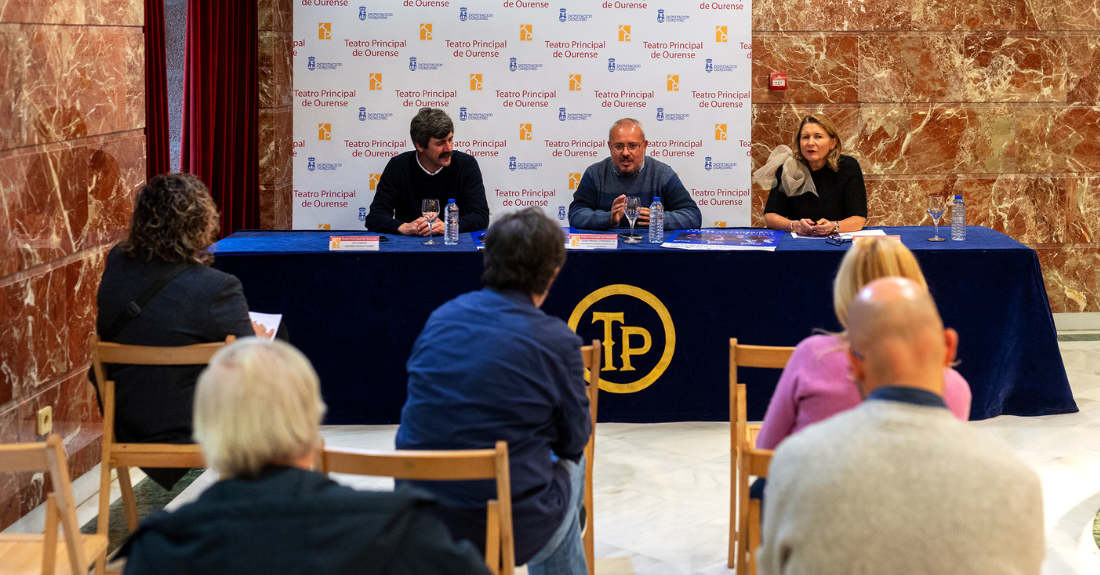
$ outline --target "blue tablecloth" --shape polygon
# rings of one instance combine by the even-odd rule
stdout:
[[[818,329],[839,330],[832,309],[831,282],[847,245],[833,246],[820,239],[797,239],[786,236],[775,251],[694,251],[662,248],[651,244],[620,244],[617,250],[573,251],[542,309],[567,320],[576,312],[577,331],[586,340],[611,336],[613,343],[602,379],[618,392],[601,394],[600,421],[654,422],[728,419],[728,338],[759,345],[793,345]],[[423,239],[390,236],[377,253],[328,252],[329,235],[368,235],[361,232],[295,231],[241,231],[217,243],[215,267],[239,276],[252,310],[283,314],[292,340],[310,358],[320,375],[330,424],[397,423],[405,397],[405,363],[414,341],[432,310],[459,294],[479,288],[481,258],[469,234],[462,235],[458,246],[421,246]],[[927,242],[932,227],[883,228],[887,234],[898,235],[917,255],[945,322],[960,332],[959,371],[969,382],[973,391],[972,419],[982,419],[1002,414],[1041,415],[1076,411],[1057,345],[1054,325],[1035,251],[985,227],[971,226],[965,242]],[[749,417],[761,419],[779,372],[775,370],[743,370],[740,378],[749,385]],[[641,380],[655,371],[661,374],[650,384]],[[622,346],[626,329],[629,349]]]

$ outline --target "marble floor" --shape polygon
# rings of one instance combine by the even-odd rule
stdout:
[[[729,424],[702,422],[658,424],[598,424],[595,469],[595,527],[597,567],[601,573],[673,574],[732,573],[726,566],[729,502]],[[1100,505],[1100,341],[1061,341],[1060,346],[1080,412],[1076,414],[1025,418],[1004,416],[971,424],[1032,466],[1042,479],[1048,548],[1043,573],[1050,575],[1100,573],[1100,551],[1093,539],[1092,525]],[[397,426],[326,426],[322,432],[329,445],[391,450]],[[346,476],[337,478],[359,488],[392,489],[392,480]],[[173,506],[194,498],[214,477],[208,472],[175,501]]]

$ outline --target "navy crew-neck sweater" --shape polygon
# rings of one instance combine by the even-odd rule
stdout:
[[[422,217],[421,204],[423,199],[434,198],[439,200],[440,207],[439,218],[445,217],[445,209],[448,199],[455,199],[459,210],[459,229],[461,233],[478,231],[488,228],[489,212],[481,173],[475,158],[462,152],[454,151],[450,165],[443,168],[435,175],[429,175],[419,166],[414,149],[395,156],[387,163],[376,188],[376,192],[365,221],[366,228],[373,232],[397,234],[399,226]]]
[[[668,230],[698,228],[701,224],[700,210],[672,168],[666,164],[651,157],[646,157],[642,169],[633,176],[621,176],[615,170],[612,159],[609,157],[590,166],[583,175],[569,208],[569,224],[577,229],[605,230],[611,228],[610,211],[615,198],[621,195],[638,196],[643,207],[649,207],[655,196],[661,197],[664,210],[664,228]],[[615,227],[628,228],[630,223],[624,216]]]

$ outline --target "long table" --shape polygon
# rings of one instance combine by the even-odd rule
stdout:
[[[754,345],[794,345],[817,329],[840,330],[832,310],[832,280],[847,246],[786,236],[775,251],[689,251],[620,242],[617,250],[572,251],[542,309],[571,323],[583,338],[610,341],[601,374],[600,421],[643,422],[728,419],[728,339],[732,337]],[[378,252],[329,252],[329,235],[367,235],[359,232],[289,231],[240,231],[215,245],[215,267],[240,277],[251,310],[283,314],[292,342],[310,358],[320,376],[330,424],[398,423],[406,394],[405,364],[415,340],[432,311],[458,295],[478,288],[483,263],[470,234],[463,234],[458,246],[422,246],[423,239],[390,236]],[[927,242],[932,227],[883,228],[887,234],[896,235],[916,254],[946,324],[960,332],[958,371],[969,381],[973,396],[971,419],[1007,414],[1028,416],[1077,412],[1057,345],[1055,329],[1036,252],[1004,235],[981,226],[970,226],[966,242]],[[778,377],[778,370],[746,370],[739,373],[748,385],[749,418],[761,419]]]

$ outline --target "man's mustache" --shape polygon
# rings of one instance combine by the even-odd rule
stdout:
[[[452,157],[453,153],[454,152],[442,152],[438,157],[439,159],[443,159]]]

